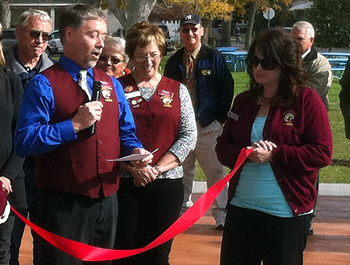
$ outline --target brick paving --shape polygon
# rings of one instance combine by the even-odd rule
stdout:
[[[318,201],[317,210],[317,215],[313,226],[315,234],[309,237],[307,247],[304,256],[304,265],[350,265],[350,197],[340,197],[320,196]],[[172,251],[170,257],[170,265],[219,265],[221,238],[222,232],[214,230],[214,219],[209,215],[210,210],[206,215],[190,228],[186,231],[175,238]],[[26,227],[20,254],[20,265],[32,265],[32,241],[29,228]],[[196,199],[200,195],[195,195]]]

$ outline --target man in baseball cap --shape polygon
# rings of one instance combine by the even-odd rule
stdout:
[[[216,139],[221,133],[223,124],[227,118],[227,113],[230,108],[233,96],[234,86],[234,82],[231,74],[222,55],[216,50],[201,43],[201,39],[204,34],[204,28],[200,16],[196,14],[187,14],[180,22],[180,33],[185,46],[168,59],[163,75],[176,80],[186,85],[190,94],[192,101],[195,110],[198,134],[197,143],[194,151],[190,153],[183,164],[183,168],[184,174],[183,179],[184,193],[183,212],[193,205],[191,200],[192,188],[196,172],[196,166],[195,161],[198,160],[206,176],[208,189],[227,175],[224,168],[217,159],[215,151]],[[225,208],[227,201],[227,188],[225,188],[215,201],[212,213],[216,221],[215,229],[221,230],[224,229],[226,213]]]
[[[201,17],[199,15],[195,14],[190,14],[186,16],[182,19],[181,19],[180,23],[180,27],[185,24],[192,24],[196,25],[198,24],[202,24],[201,19]]]

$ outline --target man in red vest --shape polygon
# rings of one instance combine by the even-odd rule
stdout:
[[[69,6],[61,10],[59,21],[59,28],[64,51],[58,63],[32,79],[26,89],[20,113],[16,137],[16,150],[19,156],[35,155],[36,173],[36,185],[38,190],[31,217],[32,221],[43,228],[61,236],[84,243],[105,248],[113,248],[116,234],[118,208],[116,193],[119,183],[119,163],[109,160],[133,153],[148,154],[136,136],[134,120],[122,88],[117,80],[94,68],[104,46],[104,40],[107,34],[107,19],[102,11],[94,7],[79,4],[74,6]],[[66,254],[52,246],[35,233],[34,236],[34,264],[50,265],[61,264],[83,264],[83,262]],[[100,101],[93,97],[94,81],[102,81]],[[146,166],[153,157],[149,154],[144,160],[133,163],[138,167]],[[91,133],[91,125],[96,126],[96,133]]]

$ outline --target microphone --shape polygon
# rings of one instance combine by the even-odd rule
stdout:
[[[91,97],[91,101],[99,101],[101,93],[102,83],[101,81],[94,81],[93,87],[92,90],[93,92]],[[96,122],[90,127],[89,128],[89,133],[90,135],[94,135],[96,132]]]

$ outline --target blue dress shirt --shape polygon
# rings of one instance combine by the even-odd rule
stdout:
[[[77,136],[74,129],[72,118],[52,125],[50,122],[55,110],[55,103],[54,94],[50,83],[46,76],[40,74],[33,77],[26,87],[19,116],[15,140],[15,146],[17,154],[22,157],[31,156],[49,152],[69,141],[76,140]],[[112,78],[119,102],[119,124],[120,130],[121,152],[122,156],[130,154],[134,148],[143,146],[136,136],[136,129],[132,113],[130,109],[129,104],[125,97],[123,89],[119,82],[113,76]],[[78,82],[81,67],[73,61],[62,54],[59,62],[69,73],[76,82]],[[92,92],[94,77],[93,69],[89,68],[87,77],[89,90]]]

